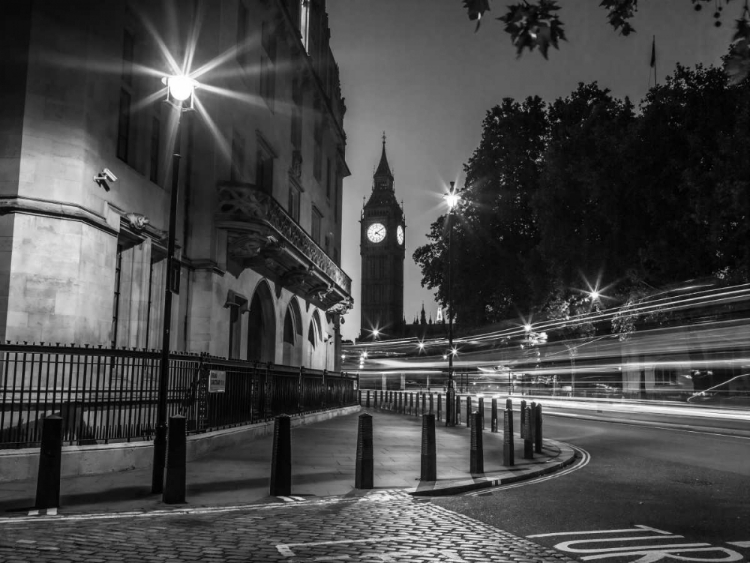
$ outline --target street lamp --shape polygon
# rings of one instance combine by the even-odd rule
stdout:
[[[452,247],[453,213],[461,198],[455,188],[455,182],[451,182],[451,188],[449,193],[443,196],[448,206],[448,268],[447,277],[448,325],[449,344],[448,363],[448,377],[446,413],[446,426],[456,426],[454,405],[455,403],[455,396],[453,370],[453,358],[455,354],[453,343],[453,319],[452,296]]]
[[[167,449],[167,402],[169,371],[169,353],[172,311],[172,294],[177,291],[176,283],[177,279],[174,265],[176,221],[178,192],[180,155],[178,151],[180,140],[180,124],[182,113],[193,109],[193,93],[198,83],[186,75],[172,75],[161,80],[167,87],[167,96],[166,101],[178,111],[172,165],[172,183],[170,200],[165,281],[165,290],[163,314],[163,332],[158,393],[157,418],[154,439],[154,454],[152,472],[152,493],[162,493]]]

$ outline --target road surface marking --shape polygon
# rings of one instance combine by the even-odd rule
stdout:
[[[736,542],[726,542],[727,544],[732,545],[738,547],[746,548],[750,548],[750,541],[740,541]]]
[[[528,538],[536,538],[556,536],[574,535],[593,534],[624,533],[650,531],[664,535],[670,535],[672,533],[643,525],[635,525],[635,528],[586,531],[581,531],[561,532],[544,534],[540,534],[525,536]]]

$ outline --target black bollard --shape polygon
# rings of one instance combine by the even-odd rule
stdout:
[[[526,401],[522,399],[520,406],[520,434],[521,438],[525,438],[527,430],[526,425],[526,418],[525,414],[526,410]]]
[[[470,425],[471,431],[470,469],[471,474],[478,474],[484,472],[483,465],[483,446],[481,422],[481,416],[479,412],[475,412],[471,414],[471,421]]]
[[[434,406],[433,395],[431,391],[429,394],[429,410],[428,414],[434,414]]]
[[[378,392],[376,389],[373,394],[373,406],[376,410],[378,407]]]
[[[436,446],[435,423],[435,414],[422,414],[422,441],[421,464],[421,471],[420,480],[425,481],[436,481]]]
[[[414,394],[410,392],[409,397],[409,401],[408,414],[414,414]]]
[[[438,392],[437,399],[437,420],[440,421],[442,412],[441,413],[442,407],[442,394]]]
[[[357,391],[358,396],[358,400],[357,404],[361,406],[362,404],[362,391],[360,390]]]
[[[186,417],[179,415],[169,417],[166,468],[162,499],[165,504],[185,503],[186,481]]]
[[[525,408],[523,417],[524,419],[524,426],[526,430],[526,434],[523,436],[524,448],[524,453],[523,455],[524,459],[533,459],[533,438],[531,432],[531,422],[532,418],[531,413],[532,408]]]
[[[370,392],[371,391],[367,390],[366,397],[366,408],[370,408]]]
[[[355,475],[355,488],[360,489],[373,489],[374,485],[374,465],[373,442],[373,423],[372,416],[366,413],[359,416]]]
[[[498,410],[497,399],[493,398],[491,402],[491,432],[496,433],[498,430]]]
[[[531,441],[532,447],[532,453],[534,447],[536,432],[536,403],[532,401],[529,406],[529,412],[527,432],[527,438]]]
[[[460,423],[461,409],[460,404],[461,406],[461,400],[459,395],[455,395],[455,407],[453,415],[453,421],[452,421],[454,425],[458,425]]]
[[[506,401],[506,410],[511,410],[512,412],[512,400],[509,398],[507,398]]]
[[[535,439],[535,452],[541,454],[542,452],[543,435],[542,428],[542,405],[538,403],[536,410],[536,422],[535,426],[536,430]]]
[[[512,410],[506,409],[504,412],[504,428],[503,451],[503,466],[510,467],[514,465],[514,446]]]
[[[63,433],[62,417],[58,415],[52,415],[42,420],[42,436],[38,472],[35,508],[39,509],[58,508],[60,496],[61,460],[62,437]]]
[[[270,496],[287,496],[291,495],[291,420],[289,415],[280,415],[275,418],[271,473],[270,488]]]
[[[472,415],[472,400],[470,396],[466,396],[466,408],[467,406],[466,415],[466,420],[467,428],[471,429]]]
[[[485,428],[484,404],[484,398],[479,396],[478,401],[478,412],[480,413],[481,421],[481,427],[483,431]]]

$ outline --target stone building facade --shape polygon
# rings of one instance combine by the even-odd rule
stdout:
[[[344,106],[335,60],[330,49],[325,0],[107,0],[8,0],[0,20],[0,199],[0,336],[1,340],[161,348],[167,237],[174,151],[180,153],[176,240],[179,275],[173,296],[171,349],[331,370],[338,368],[341,317],[352,307],[350,279],[340,268],[341,246],[342,179],[349,174],[345,159]],[[163,77],[183,70],[199,83],[190,111],[181,113],[167,102]]]

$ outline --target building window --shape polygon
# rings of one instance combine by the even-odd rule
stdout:
[[[131,103],[131,96],[129,92],[123,88],[120,93],[119,109],[118,116],[117,157],[125,162],[128,162],[129,150],[130,119]]]
[[[273,194],[273,157],[261,150],[257,154],[256,181],[256,187],[268,194]]]
[[[160,147],[160,129],[161,125],[158,115],[152,116],[151,133],[150,160],[149,177],[151,181],[158,184],[159,163]]]
[[[298,223],[300,218],[300,190],[293,182],[289,182],[289,187],[288,210],[290,216]]]
[[[331,159],[328,157],[326,165],[326,197],[330,202],[332,189],[331,166]]]
[[[135,43],[133,34],[126,30],[123,36],[123,48],[122,57],[123,61],[122,72],[122,81],[129,85],[132,85],[134,54],[134,45]]]
[[[319,246],[321,243],[321,231],[322,215],[316,207],[312,207],[311,237]]]
[[[236,48],[237,47],[236,59],[239,65],[244,68],[247,64],[247,40],[249,15],[248,10],[242,0],[240,0],[238,4]]]
[[[322,122],[317,118],[314,129],[314,151],[313,172],[315,179],[319,181],[321,180],[322,156]]]
[[[300,83],[299,79],[295,78],[292,83],[292,98],[293,102],[291,120],[291,142],[294,148],[300,150],[302,143],[302,112],[301,108],[302,104],[302,96]]]
[[[333,180],[334,198],[334,222],[338,225],[339,219],[339,182],[340,174],[337,167],[336,171],[336,175]]]
[[[292,316],[290,309],[288,308],[285,316],[284,327],[284,342],[293,345],[295,344],[295,331],[294,324]]]
[[[262,41],[263,51],[261,55],[260,66],[260,77],[261,93],[269,107],[273,112],[275,97],[275,73],[276,51],[276,39],[270,24],[267,22],[262,22]]]
[[[244,161],[244,140],[237,130],[234,128],[232,137],[231,156],[230,181],[235,182],[239,182],[243,181],[245,164]]]

